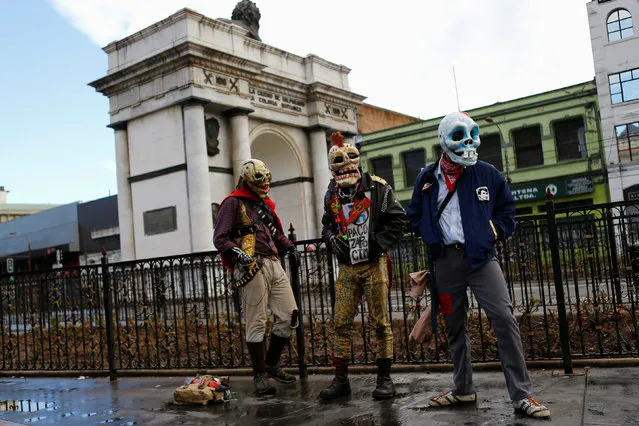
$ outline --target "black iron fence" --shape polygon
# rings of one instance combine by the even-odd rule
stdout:
[[[244,320],[239,295],[227,290],[227,277],[216,252],[116,263],[68,268],[0,277],[0,369],[5,371],[26,370],[108,370],[114,375],[116,370],[162,369],[200,369],[245,367],[251,365],[244,340]],[[637,316],[637,291],[639,284],[639,209],[632,203],[616,203],[582,209],[554,210],[551,203],[545,215],[519,217],[516,232],[506,243],[499,245],[498,257],[504,271],[520,328],[526,357],[530,360],[562,359],[568,370],[572,358],[639,356],[639,340]],[[333,337],[334,282],[340,268],[321,239],[297,242],[302,255],[300,266],[285,262],[302,315],[302,321],[283,360],[286,365],[308,366],[330,366]],[[416,302],[408,297],[408,273],[426,268],[426,251],[420,239],[408,235],[392,250],[393,268],[389,304],[394,335],[394,360],[403,363],[438,363],[450,361],[442,318],[438,333],[430,344],[412,345],[408,338],[413,326],[429,301],[428,297]],[[489,323],[470,292],[468,324],[474,361],[498,361],[497,343]],[[352,359],[355,364],[375,363],[375,344],[365,300],[361,300],[353,336]]]

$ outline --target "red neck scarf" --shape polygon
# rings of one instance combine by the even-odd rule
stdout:
[[[453,190],[463,169],[462,165],[452,162],[446,153],[442,153],[440,161],[440,165],[442,173],[445,179],[446,185],[449,191]]]
[[[258,202],[263,201],[266,206],[270,211],[276,221],[278,227],[283,230],[281,222],[275,211],[276,205],[274,201],[268,197],[262,199],[256,195],[253,191],[245,187],[241,187],[231,193],[227,198],[232,197],[244,198],[249,200]],[[221,204],[227,199],[225,199]]]

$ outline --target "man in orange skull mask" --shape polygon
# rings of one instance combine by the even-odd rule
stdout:
[[[355,146],[345,142],[341,133],[332,133],[329,155],[329,165],[333,178],[325,195],[322,236],[339,263],[340,269],[335,286],[335,304],[334,313],[335,339],[333,351],[333,365],[335,369],[335,377],[331,385],[320,392],[321,399],[334,399],[351,393],[347,372],[351,351],[351,333],[359,301],[365,296],[370,314],[369,318],[377,336],[377,385],[372,396],[377,399],[391,398],[396,394],[390,375],[391,360],[393,355],[393,339],[388,306],[389,276],[389,260],[387,252],[401,237],[407,221],[403,207],[398,201],[391,186],[382,179],[360,170],[360,154]]]

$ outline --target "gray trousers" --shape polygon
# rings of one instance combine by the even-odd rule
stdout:
[[[497,260],[494,258],[480,268],[473,270],[468,265],[464,251],[447,246],[442,256],[436,260],[434,265],[436,282],[441,311],[447,314],[445,320],[449,345],[454,366],[454,394],[465,395],[475,393],[472,381],[471,347],[467,326],[467,311],[468,307],[467,288],[470,287],[475,297],[491,322],[497,338],[499,354],[510,398],[514,401],[532,396],[532,385],[525,363],[520,333],[514,314],[505,279]]]

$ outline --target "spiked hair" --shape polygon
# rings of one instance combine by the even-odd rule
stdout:
[[[333,132],[331,136],[331,143],[329,148],[330,148],[334,146],[343,147],[344,145],[344,136],[339,132]]]

